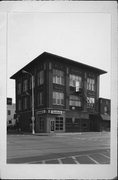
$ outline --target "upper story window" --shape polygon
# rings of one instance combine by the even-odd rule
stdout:
[[[77,96],[73,95],[70,95],[69,100],[69,105],[72,106],[81,107],[82,105],[81,98]]]
[[[8,115],[11,115],[11,111],[9,109],[7,112]]]
[[[40,105],[43,105],[43,92],[39,92],[38,95],[38,99],[37,97],[38,102],[37,100],[38,106]]]
[[[26,92],[28,89],[28,80],[26,78],[23,82],[23,92]]]
[[[21,99],[18,99],[18,111],[22,110],[21,109]]]
[[[42,69],[39,73],[38,71],[37,78],[37,84],[38,86],[44,83],[44,71]]]
[[[58,92],[53,92],[53,105],[64,105],[64,93]]]
[[[95,91],[95,79],[91,78],[87,78],[87,90],[94,91]]]
[[[27,109],[28,105],[28,101],[27,97],[24,97],[23,102],[23,109]]]
[[[91,97],[87,97],[87,107],[92,108],[94,107],[95,103],[95,98]]]
[[[76,75],[70,74],[69,79],[69,84],[70,86],[78,88],[78,89],[82,87],[82,78],[81,77]]]
[[[54,69],[53,70],[53,83],[57,84],[64,85],[64,72],[60,70]]]
[[[21,94],[21,83],[19,82],[17,86],[17,93],[20,94]]]
[[[107,115],[108,113],[108,107],[106,106],[104,106],[104,114]]]

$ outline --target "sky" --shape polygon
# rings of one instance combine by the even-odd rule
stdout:
[[[15,81],[10,79],[9,78],[28,63],[45,51],[61,56],[72,59],[79,62],[99,68],[107,71],[107,74],[101,75],[100,80],[100,97],[106,98],[110,98],[110,88],[111,54],[111,18],[110,14],[106,13],[61,13],[56,13],[46,12],[38,13],[40,12],[32,13],[24,13],[16,12],[8,14],[7,35],[7,88],[7,97],[12,97],[15,103]]]

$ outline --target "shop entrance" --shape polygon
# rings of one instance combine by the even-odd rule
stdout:
[[[50,131],[53,132],[54,132],[55,128],[55,123],[54,118],[50,120]]]

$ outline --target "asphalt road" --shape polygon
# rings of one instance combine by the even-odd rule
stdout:
[[[100,133],[92,132],[88,133],[87,131],[87,133],[83,133],[81,134],[77,133],[63,134],[58,134],[50,136],[44,136],[34,135],[36,136],[28,135],[8,135],[7,138],[7,163],[15,163],[19,164],[23,163],[28,164],[109,164],[110,162],[110,133],[108,132],[104,132]]]

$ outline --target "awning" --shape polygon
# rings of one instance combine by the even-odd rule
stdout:
[[[102,119],[108,121],[110,121],[110,116],[108,115],[101,115]]]

